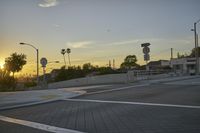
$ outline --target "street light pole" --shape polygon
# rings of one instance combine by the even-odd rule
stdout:
[[[195,51],[196,65],[196,75],[199,75],[199,58],[198,45],[198,37],[196,29],[197,22],[198,24],[200,21],[200,19],[194,23],[194,29],[191,30],[194,31],[194,37],[195,47]]]
[[[197,44],[197,39],[196,26],[197,23],[195,21],[194,26],[194,34],[195,46],[195,50],[196,64],[196,75],[198,75],[198,55],[197,52],[198,50],[197,47],[198,49]]]
[[[196,32],[196,43],[197,47],[196,51],[197,57],[196,55],[197,59],[197,75],[199,75],[200,74],[199,70],[200,72],[199,67],[200,67],[199,58],[199,52],[198,39],[198,34]]]
[[[21,43],[18,44],[23,45],[27,45],[35,49],[36,50],[37,58],[37,85],[39,85],[39,49],[34,46],[33,45],[21,42]]]
[[[40,50],[36,49],[37,55],[37,85],[39,85],[39,51]]]

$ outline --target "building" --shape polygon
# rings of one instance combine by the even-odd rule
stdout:
[[[170,63],[170,67],[177,73],[186,74],[195,74],[196,62],[196,58],[186,57],[184,58],[179,58],[171,59]]]
[[[170,65],[170,61],[168,60],[159,60],[157,61],[150,61],[147,65],[148,69],[151,70],[162,70],[168,68],[169,70]]]

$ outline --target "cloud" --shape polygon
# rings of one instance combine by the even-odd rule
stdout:
[[[48,7],[52,7],[58,5],[58,1],[56,0],[43,0],[43,3],[38,4],[38,6],[46,8]]]
[[[74,48],[86,48],[90,45],[93,44],[93,41],[84,41],[80,42],[67,42],[67,44],[65,44],[69,47]]]
[[[145,39],[139,39],[127,40],[115,42],[106,43],[106,45],[114,46],[121,45],[138,44],[144,43],[147,42],[151,42],[149,43],[153,42],[157,42],[161,40],[162,39],[151,38],[147,38]]]
[[[57,24],[53,24],[53,27],[60,28],[61,26]]]
[[[122,45],[129,44],[138,43],[140,41],[138,40],[128,40],[126,41],[122,41],[109,43],[106,45]]]

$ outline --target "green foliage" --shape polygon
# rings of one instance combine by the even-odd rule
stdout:
[[[24,87],[29,88],[27,87],[32,87],[37,86],[37,83],[33,81],[28,81],[24,83]]]
[[[10,76],[10,72],[9,72],[5,70],[0,69],[0,91],[10,91],[15,90],[16,82],[16,80],[12,77]]]
[[[191,57],[195,57],[195,53],[196,49],[194,48],[193,48],[191,53],[190,56]],[[200,57],[200,47],[197,48],[198,52],[198,57]]]
[[[4,66],[6,70],[13,73],[13,77],[14,77],[14,73],[17,72],[21,71],[23,67],[26,63],[26,55],[22,54],[13,53],[12,55],[11,53],[11,56],[6,58],[5,61],[5,66]]]
[[[82,66],[84,72],[87,73],[95,70],[95,68],[92,64],[91,66],[91,63],[87,63],[83,64],[83,68]]]
[[[15,72],[17,72],[21,71],[23,67],[26,63],[26,56],[24,54],[20,54],[15,53],[11,54],[11,56],[6,58],[5,61],[4,69],[0,69],[0,90],[3,91],[11,91],[11,90],[15,91],[16,85],[17,83],[15,78],[14,77]],[[12,71],[13,76],[11,78],[10,74]]]
[[[102,67],[98,68],[99,75],[110,74],[119,73],[117,71],[112,69],[111,67]]]
[[[55,81],[60,81],[72,79],[77,78],[84,77],[84,72],[82,71],[80,66],[76,67],[74,66],[72,67],[68,67],[68,69],[65,69],[65,67],[61,67],[60,71],[59,71],[57,76],[55,77]]]
[[[188,57],[187,53],[184,54],[180,54],[178,51],[177,56],[177,58],[183,58]]]
[[[120,73],[116,70],[114,70],[110,67],[102,67],[94,66],[90,63],[85,63],[87,64],[83,64],[82,68],[82,70],[80,66],[76,67],[77,66],[69,67],[67,68],[69,69],[65,69],[65,67],[61,67],[61,68],[58,73],[56,77],[55,78],[56,83],[58,81],[62,81],[72,79],[84,77],[90,75],[100,75],[109,74]]]
[[[121,69],[130,69],[135,68],[139,66],[136,62],[137,62],[137,57],[134,55],[130,55],[126,56],[126,58],[124,60],[124,61],[120,66]]]

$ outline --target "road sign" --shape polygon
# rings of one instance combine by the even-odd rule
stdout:
[[[145,43],[141,44],[141,47],[146,47],[150,46],[150,43]]]
[[[149,61],[150,59],[150,55],[148,54],[144,54],[144,59],[145,61]]]
[[[150,52],[150,48],[146,46],[143,48],[143,53],[146,54],[148,54]]]
[[[40,62],[42,66],[42,67],[46,67],[47,61],[47,59],[45,58],[41,58]]]

